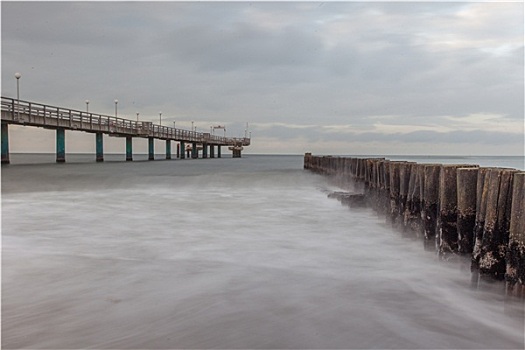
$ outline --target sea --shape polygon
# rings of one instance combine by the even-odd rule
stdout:
[[[136,161],[124,162],[124,155],[105,155],[105,162],[95,163],[93,154],[67,154],[67,163],[55,164],[53,154],[11,154],[11,164],[1,167],[2,288],[1,299],[1,340],[3,349],[524,349],[524,302],[504,296],[502,282],[486,282],[473,285],[468,264],[445,262],[424,248],[420,240],[405,237],[369,208],[348,208],[326,194],[342,190],[328,178],[303,170],[303,155],[244,155],[240,158],[165,160],[146,161],[146,155],[134,155]],[[525,169],[523,157],[424,157],[386,156],[393,160],[412,160],[423,163],[457,163]]]

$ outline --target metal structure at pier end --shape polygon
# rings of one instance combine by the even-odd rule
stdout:
[[[404,236],[421,239],[425,248],[434,251],[441,259],[466,261],[470,263],[473,284],[477,285],[484,280],[504,280],[506,284],[506,294],[525,299],[525,172],[510,168],[489,168],[465,164],[421,164],[405,161],[393,161],[383,158],[365,158],[316,156],[306,153],[304,157],[304,168],[317,173],[333,176],[339,180],[342,187],[351,184],[358,193],[338,194],[343,203],[362,197],[364,203],[385,216],[387,221],[402,231]]]
[[[191,158],[199,158],[199,149],[202,150],[202,158],[208,158],[221,157],[221,146],[233,147],[233,157],[240,157],[242,147],[250,145],[250,138],[235,138],[215,136],[210,133],[204,133],[153,124],[152,122],[134,120],[59,107],[5,97],[1,97],[1,159],[3,164],[9,163],[9,140],[8,125],[12,124],[39,127],[56,130],[56,162],[65,162],[65,130],[70,130],[94,133],[96,138],[96,161],[103,161],[103,134],[126,138],[126,161],[133,161],[132,142],[133,137],[148,138],[148,160],[154,160],[154,139],[166,140],[166,159],[171,159],[171,141],[180,142],[177,146],[177,157],[185,158],[186,145],[191,147]]]

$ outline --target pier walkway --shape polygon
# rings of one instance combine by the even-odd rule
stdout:
[[[242,148],[250,145],[250,138],[235,138],[215,136],[211,134],[180,129],[159,125],[146,121],[138,121],[72,109],[19,100],[13,98],[1,97],[1,147],[2,163],[9,163],[9,148],[8,125],[12,124],[39,127],[56,130],[56,144],[57,162],[65,162],[65,130],[71,130],[82,131],[96,134],[96,161],[103,161],[103,134],[126,138],[126,160],[132,161],[132,137],[149,138],[149,147],[148,151],[150,160],[154,160],[154,139],[166,140],[166,159],[171,159],[171,141],[180,142],[177,146],[177,157],[185,158],[186,144],[190,150],[191,158],[198,158],[198,149],[202,149],[202,158],[208,158],[208,149],[210,158],[215,158],[215,147],[217,147],[217,156],[221,157],[221,146],[228,146],[233,152],[233,157],[240,157]]]

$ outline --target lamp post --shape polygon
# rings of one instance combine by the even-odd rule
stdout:
[[[19,80],[21,77],[21,73],[17,72],[15,73],[15,77],[17,81],[17,100],[19,100]]]
[[[117,108],[118,100],[116,99],[114,100],[115,106],[115,117],[117,117]]]
[[[176,121],[173,121],[173,128],[175,128]]]
[[[136,119],[138,123],[139,119],[139,112],[136,113],[137,119]]]
[[[162,112],[159,112],[159,125],[162,126]]]
[[[16,71],[15,76],[17,83],[17,118],[19,118],[19,105],[20,101],[19,96],[19,80],[21,76],[21,73],[17,72]]]
[[[192,124],[191,129],[192,133],[194,130],[194,121],[192,121],[191,124]]]
[[[89,103],[90,101],[89,100],[85,100],[86,106],[86,112],[89,113]]]

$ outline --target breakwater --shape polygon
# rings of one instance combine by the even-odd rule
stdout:
[[[352,185],[352,193],[339,193],[335,196],[351,205],[362,203],[372,208],[406,236],[421,239],[425,249],[434,251],[443,260],[469,260],[474,282],[484,279],[505,281],[507,294],[525,299],[525,172],[510,168],[492,168],[469,164],[427,164],[405,161],[393,161],[383,158],[366,158],[319,156],[306,153],[304,157],[304,168],[317,173],[334,177],[343,186]]]

